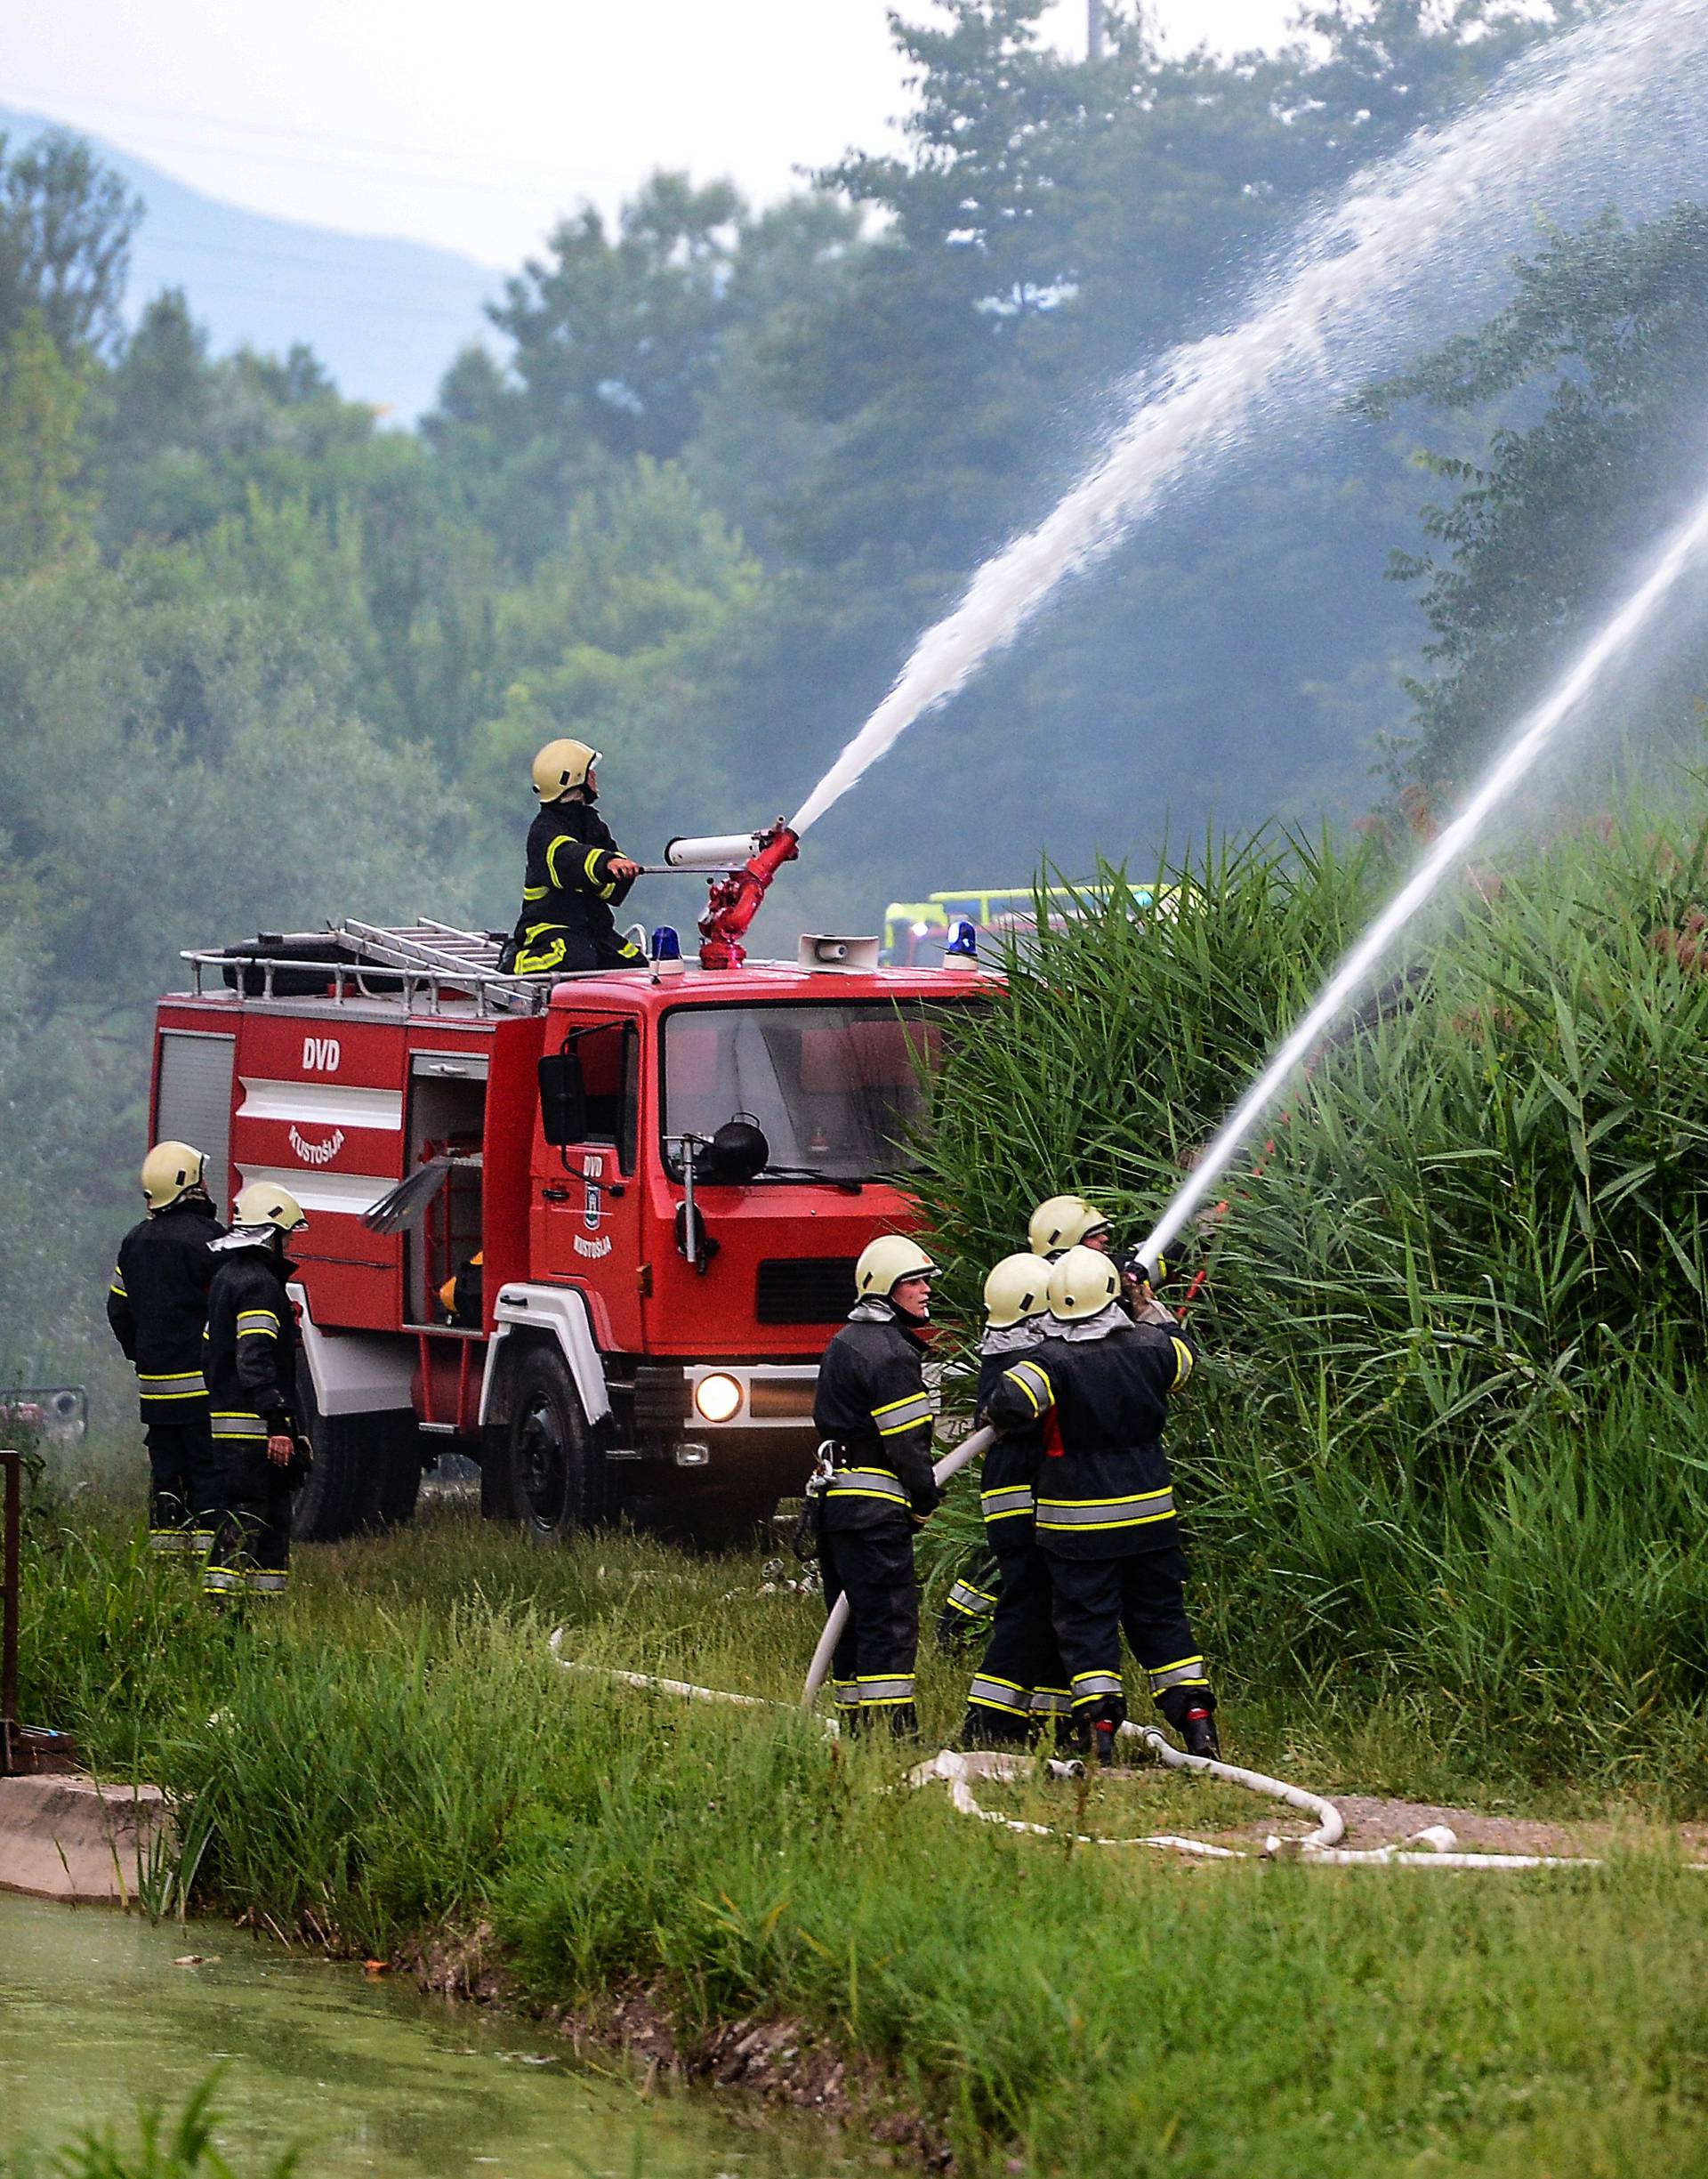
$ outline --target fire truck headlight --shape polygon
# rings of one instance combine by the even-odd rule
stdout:
[[[713,1423],[728,1422],[741,1409],[744,1398],[743,1386],[737,1379],[724,1373],[712,1373],[699,1379],[694,1387],[694,1405],[702,1416]]]

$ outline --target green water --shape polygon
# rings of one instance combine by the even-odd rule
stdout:
[[[0,1895],[0,2170],[22,2149],[53,2150],[83,2127],[117,2121],[126,2141],[139,2101],[162,2101],[173,2110],[219,2064],[220,2145],[242,2173],[302,2143],[305,2175],[384,2173],[388,2179],[583,2179],[591,2172],[623,2179],[810,2179],[863,2168],[840,2143],[799,2129],[756,2134],[688,2094],[643,2098],[632,2084],[575,2065],[560,2042],[467,2005],[439,2004],[392,1983],[211,1925],[153,1928],[141,1919]],[[174,1966],[174,1958],[190,1952],[218,1956],[198,1967]]]

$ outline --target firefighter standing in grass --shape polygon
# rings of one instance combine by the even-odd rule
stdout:
[[[151,1549],[164,1554],[207,1550],[213,1540],[220,1507],[220,1469],[210,1436],[208,1392],[203,1372],[207,1295],[214,1266],[207,1247],[223,1233],[205,1186],[205,1156],[188,1144],[166,1140],[149,1150],[140,1174],[149,1215],[127,1233],[120,1246],[107,1301],[109,1324],[135,1372],[150,1467],[149,1531]]]
[[[870,1242],[856,1263],[857,1305],[827,1349],[818,1381],[813,1416],[834,1465],[821,1497],[820,1556],[827,1610],[845,1594],[850,1618],[832,1659],[836,1703],[846,1730],[915,1734],[914,1671],[920,1621],[913,1537],[940,1500],[931,1463],[932,1416],[922,1373],[933,1263],[914,1241],[892,1233]]]
[[[937,1623],[936,1634],[939,1648],[947,1650],[970,1642],[1000,1609],[1002,1571],[995,1547],[987,1543],[987,1548],[962,1570],[948,1592]],[[1106,1215],[1078,1195],[1057,1195],[1040,1203],[1028,1220],[1027,1247],[1032,1255],[1051,1265],[1070,1247],[1083,1245],[1108,1253],[1114,1239]],[[1050,1321],[1046,1315],[1040,1320],[1043,1336],[1048,1336]]]
[[[283,1595],[288,1582],[291,1490],[302,1473],[295,1420],[296,1323],[286,1287],[296,1268],[284,1254],[286,1238],[304,1229],[308,1220],[292,1194],[269,1182],[252,1182],[237,1197],[231,1231],[211,1246],[216,1267],[209,1296],[206,1367],[214,1441],[225,1462],[225,1510],[202,1585],[208,1595]]]
[[[641,962],[645,956],[616,931],[613,907],[621,904],[640,871],[640,864],[621,853],[603,820],[596,813],[598,752],[581,741],[566,738],[547,743],[533,762],[533,784],[542,806],[529,830],[521,908],[504,960],[517,973],[566,972]]]
[[[1120,1307],[1121,1275],[1109,1256],[1076,1246],[1053,1266],[1048,1291],[1052,1336],[1006,1369],[990,1395],[990,1418],[1001,1432],[1042,1430],[1045,1449],[1035,1492],[1037,1539],[1050,1563],[1053,1621],[1069,1681],[1076,1731],[1082,1746],[1111,1761],[1115,1730],[1125,1718],[1119,1642],[1124,1625],[1148,1680],[1153,1700],[1192,1754],[1217,1755],[1213,1698],[1184,1607],[1186,1565],[1162,1436],[1170,1395],[1187,1383],[1196,1350],[1178,1321],[1141,1286],[1143,1320],[1133,1323]]]
[[[1035,1487],[1044,1450],[1042,1432],[1035,1426],[1000,1436],[983,1457],[980,1496],[987,1541],[999,1571],[997,1602],[981,1664],[972,1681],[960,1745],[1023,1744],[1039,1726],[1055,1728],[1066,1722],[1070,1697],[1052,1623],[1049,1563],[1036,1545]],[[995,1386],[1018,1360],[1039,1348],[1051,1266],[1040,1256],[1025,1253],[1010,1255],[993,1268],[984,1286],[987,1327],[981,1347],[977,1408],[982,1421]]]

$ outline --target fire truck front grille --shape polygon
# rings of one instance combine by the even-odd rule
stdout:
[[[758,1323],[769,1325],[833,1325],[842,1320],[854,1301],[855,1257],[841,1256],[763,1260],[757,1271],[755,1311]]]

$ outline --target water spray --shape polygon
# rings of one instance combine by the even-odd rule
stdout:
[[[1406,323],[1400,305],[1444,239],[1462,253],[1478,220],[1501,209],[1530,217],[1539,181],[1589,146],[1604,161],[1622,115],[1656,128],[1656,104],[1664,90],[1684,85],[1704,50],[1701,0],[1640,0],[1564,35],[1442,131],[1419,133],[1395,158],[1355,179],[1334,206],[1305,226],[1291,262],[1262,282],[1243,324],[1169,353],[1140,385],[1129,416],[1095,465],[1038,527],[1013,540],[977,571],[958,606],[922,637],[890,690],[790,822],[802,836],[920,717],[946,703],[990,656],[1006,647],[1067,578],[1107,554],[1192,462],[1213,461],[1241,442],[1264,399],[1284,382],[1342,388],[1376,367],[1373,348]]]
[[[1295,1069],[1363,988],[1393,942],[1467,853],[1489,817],[1535,765],[1550,742],[1655,614],[1690,565],[1708,548],[1707,491],[1663,545],[1647,577],[1594,634],[1549,696],[1527,716],[1459,813],[1443,831],[1409,879],[1337,967],[1311,1006],[1234,1110],[1137,1252],[1148,1263],[1165,1252],[1272,1107]]]

